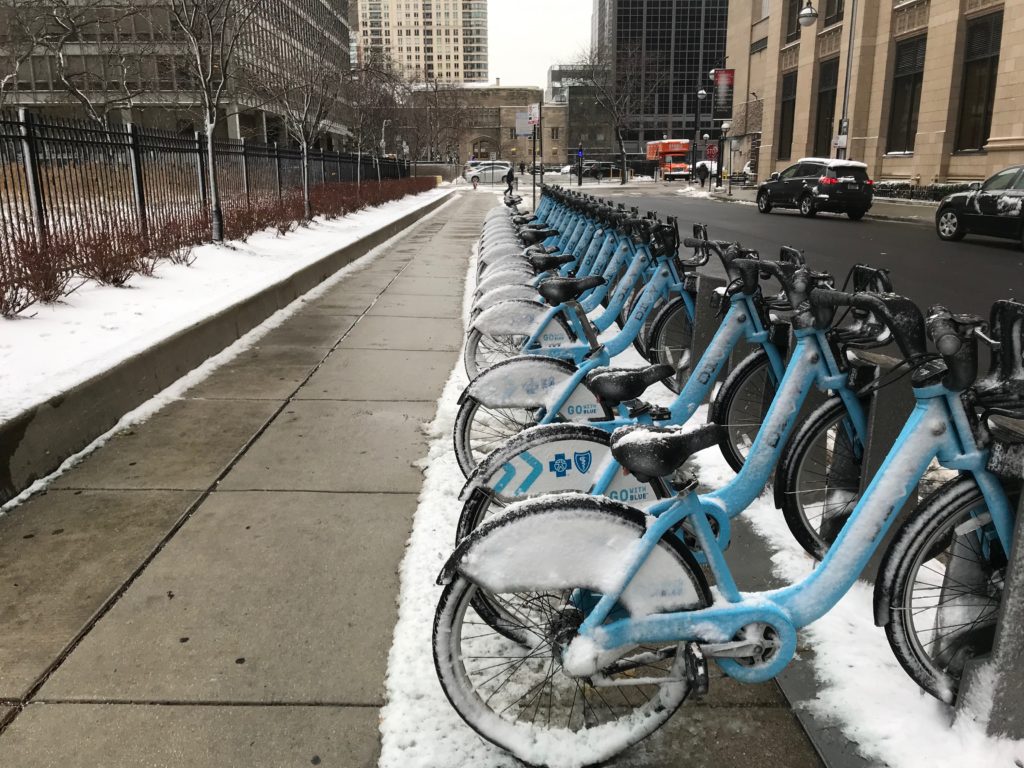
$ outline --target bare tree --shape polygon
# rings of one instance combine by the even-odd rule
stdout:
[[[326,46],[291,50],[286,60],[253,69],[246,74],[248,90],[259,103],[268,106],[281,115],[287,132],[300,147],[302,154],[302,180],[305,218],[311,218],[309,159],[309,150],[324,136],[329,125],[338,120],[343,87],[342,64],[338,59],[337,51]]]
[[[383,153],[387,125],[395,125],[400,113],[400,106],[405,85],[400,75],[386,59],[370,59],[363,65],[351,71],[346,83],[344,94],[348,109],[345,116],[358,157],[357,168],[357,182],[362,183],[362,157],[364,153],[373,155],[377,164],[379,182],[380,170],[379,160]]]
[[[450,161],[457,151],[459,136],[467,121],[470,112],[462,90],[456,85],[431,78],[424,78],[412,81],[403,115],[403,131],[409,144],[412,156],[417,159],[431,161]]]
[[[635,123],[639,115],[651,112],[658,93],[666,84],[665,68],[663,63],[643,54],[637,45],[620,52],[617,59],[614,47],[600,44],[587,51],[578,63],[584,85],[592,89],[595,100],[606,116],[609,124],[615,135],[620,155],[620,183],[625,184],[627,170],[625,134]]]
[[[215,133],[220,118],[219,111],[226,103],[230,84],[234,81],[237,70],[236,58],[248,35],[255,19],[265,6],[265,0],[170,0],[171,34],[181,35],[188,51],[188,64],[203,116],[207,147],[207,181],[213,241],[223,241],[223,217],[215,164]]]
[[[137,98],[151,89],[155,84],[149,73],[143,71],[143,64],[153,53],[152,43],[136,41],[133,31],[134,20],[146,10],[138,0],[123,0],[115,5],[107,0],[40,0],[35,3],[38,10],[36,24],[45,25],[39,41],[51,64],[53,80],[81,106],[89,118],[104,127],[109,127],[111,115],[114,111],[131,107]],[[82,52],[82,45],[99,41],[100,45],[92,47],[87,54]]]
[[[13,86],[17,81],[19,72],[39,46],[45,27],[45,14],[40,6],[39,0],[0,0],[0,28],[6,29],[6,40],[0,49],[0,108],[2,108]]]

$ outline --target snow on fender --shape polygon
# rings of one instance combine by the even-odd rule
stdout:
[[[604,498],[577,494],[554,494],[513,505],[501,516],[490,521],[460,543],[438,576],[438,584],[448,584],[458,573],[489,591],[498,594],[513,592],[554,590],[570,587],[586,587],[602,594],[620,590],[635,548],[645,531],[645,515],[637,509]],[[698,588],[690,579],[680,579],[680,564],[664,547],[656,547],[622,593],[621,600],[633,617],[697,608],[702,603]]]
[[[492,306],[482,312],[471,326],[483,334],[492,336],[513,335],[530,335],[540,328],[551,312],[551,308],[531,301],[521,300],[510,300]],[[565,336],[564,331],[556,324],[551,324],[551,331],[561,338]]]
[[[478,375],[467,387],[462,397],[470,396],[488,407],[509,407],[538,408],[546,405],[569,382],[576,370],[572,364],[561,360],[530,355],[512,358],[502,361]]]

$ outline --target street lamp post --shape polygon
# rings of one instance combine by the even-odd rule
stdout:
[[[719,157],[719,170],[721,173],[721,169],[724,164],[724,158],[722,153],[724,149],[724,144],[725,138],[731,129],[731,121],[727,120],[722,122],[721,127],[720,147],[721,146]],[[732,179],[733,167],[732,163],[733,159],[732,154],[732,140],[729,138],[728,190],[728,195],[732,197]]]
[[[577,170],[578,186],[582,186],[583,161],[584,153],[582,142],[581,140],[579,143],[577,155]]]
[[[707,97],[707,93],[703,88],[697,91],[696,96],[697,100],[696,104],[695,127],[695,137],[693,151],[691,152],[690,175],[690,181],[693,182],[695,174],[697,151],[697,146],[700,138],[701,116],[701,104]]]
[[[840,138],[837,149],[837,158],[846,160],[849,129],[848,110],[850,89],[851,85],[853,57],[855,37],[855,27],[857,8],[857,0],[852,0],[849,18],[847,22],[849,26],[849,32],[844,91],[839,133]]]

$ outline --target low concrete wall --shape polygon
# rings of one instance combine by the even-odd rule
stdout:
[[[454,164],[416,162],[410,163],[410,175],[419,177],[426,176],[440,176],[446,181],[451,181],[461,176],[463,166]]]
[[[68,391],[0,425],[0,504],[9,500],[38,480],[54,471],[69,457],[80,451],[116,424],[118,420],[215,354],[220,352],[273,314],[327,279],[340,269],[394,236],[449,200],[451,195],[446,195],[368,236],[327,256],[257,294],[205,319]]]

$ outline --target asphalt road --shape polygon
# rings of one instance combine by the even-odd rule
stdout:
[[[809,265],[815,269],[830,271],[841,285],[850,267],[858,262],[890,268],[895,290],[913,299],[925,308],[938,302],[954,311],[974,313],[987,317],[993,300],[1005,298],[1024,300],[1024,252],[1018,243],[971,236],[957,244],[939,241],[931,225],[866,219],[853,223],[845,215],[821,214],[812,219],[804,219],[794,211],[774,211],[769,215],[761,215],[753,204],[734,203],[681,196],[668,186],[638,192],[635,188],[616,192],[609,184],[600,190],[601,195],[665,215],[677,215],[685,237],[692,222],[705,222],[713,239],[740,241],[744,246],[758,249],[765,258],[772,258],[783,244],[804,250]]]

